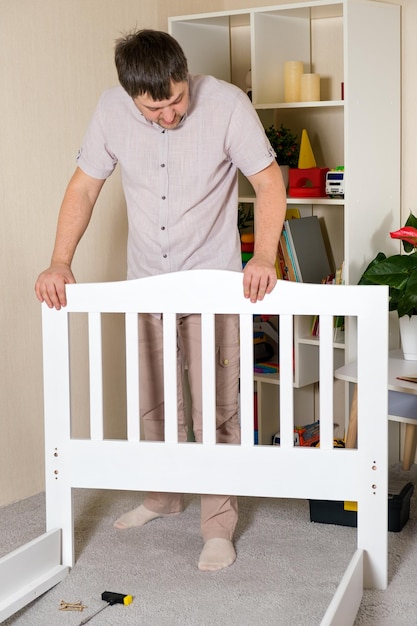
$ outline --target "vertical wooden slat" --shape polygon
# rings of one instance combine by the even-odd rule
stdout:
[[[90,436],[92,440],[102,440],[104,431],[103,426],[103,387],[102,364],[102,346],[101,315],[99,312],[89,312],[88,317],[89,345],[89,363],[90,385]]]
[[[43,326],[43,356],[44,390],[45,446],[45,484],[46,506],[46,527],[47,531],[57,528],[63,528],[62,562],[72,566],[74,558],[73,523],[73,510],[66,455],[64,451],[71,437],[70,383],[71,379],[69,345],[69,315],[65,307],[59,311],[48,308],[45,303],[42,308]]]
[[[178,426],[177,383],[177,334],[176,315],[172,313],[164,313],[163,318],[163,340],[164,362],[164,395],[165,417],[165,441],[171,443],[178,443]]]
[[[69,441],[71,434],[70,386],[71,380],[70,368],[69,333],[69,314],[64,310],[58,313],[44,305],[42,309],[43,341],[43,367],[44,389],[44,412],[46,448],[50,445],[54,445],[54,438],[60,435]]]
[[[319,360],[320,358],[320,384],[319,391],[320,413],[320,447],[323,449],[332,449],[334,436],[333,413],[333,397],[334,375],[333,360],[333,331],[334,327],[332,315],[321,315],[319,323],[320,333]]]
[[[254,403],[253,399],[254,395],[253,354],[253,315],[240,315],[240,408],[241,430],[241,446],[254,446]]]
[[[216,443],[216,375],[215,360],[216,356],[215,351],[215,318],[214,314],[201,314],[201,337],[202,359],[202,389],[203,443],[206,445],[212,445]]]
[[[283,448],[292,448],[294,443],[294,409],[293,386],[293,361],[294,357],[293,344],[293,315],[280,315],[279,327],[280,379],[280,446]]]
[[[387,505],[388,483],[388,392],[388,350],[389,324],[388,307],[381,291],[372,299],[372,306],[368,306],[366,312],[358,315],[357,356],[357,371],[358,383],[357,387],[358,429],[359,471],[362,478],[358,485],[358,548],[366,550],[366,558],[364,564],[364,585],[369,588],[373,585],[380,589],[386,588],[388,580],[388,509]],[[375,312],[383,311],[384,315],[375,322]]]
[[[140,438],[140,402],[139,379],[140,372],[139,369],[139,346],[138,317],[138,313],[126,313],[125,318],[126,365],[126,382],[127,404],[127,437],[129,441],[138,441]]]

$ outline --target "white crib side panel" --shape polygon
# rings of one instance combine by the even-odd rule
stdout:
[[[131,428],[128,441],[107,441],[97,436],[92,440],[70,440],[69,384],[68,347],[60,335],[67,335],[66,316],[54,311],[45,316],[46,369],[45,374],[45,410],[48,460],[47,497],[51,526],[63,528],[63,535],[72,534],[71,487],[189,492],[358,501],[358,547],[365,551],[365,580],[367,584],[382,588],[386,585],[387,559],[387,394],[381,393],[387,381],[387,323],[380,311],[387,311],[387,292],[378,288],[336,287],[325,285],[280,284],[263,302],[252,304],[243,298],[240,274],[229,272],[196,271],[152,279],[114,284],[108,290],[105,285],[70,285],[68,291],[68,310],[119,312],[162,311],[164,318],[164,349],[167,360],[164,367],[165,403],[167,413],[165,442],[141,442],[137,440],[137,425]],[[280,315],[280,390],[281,446],[253,446],[253,381],[246,386],[246,377],[252,377],[248,362],[252,363],[253,344],[242,346],[242,392],[246,407],[242,414],[242,446],[213,445],[212,439],[202,444],[178,443],[177,434],[176,313],[236,313],[247,317],[241,323],[250,338],[248,320],[253,314]],[[332,448],[331,395],[320,397],[320,404],[323,411],[323,446],[319,448],[302,448],[293,446],[293,314],[330,316],[323,324],[324,340],[322,352],[332,351],[331,341],[327,338],[331,315],[358,315],[359,347],[358,420],[358,450],[340,450]],[[325,381],[324,386],[331,386],[332,367],[325,357],[320,372]],[[137,372],[133,363],[137,356],[133,348],[127,359],[132,362],[127,378],[133,382]],[[65,558],[71,559],[71,540],[64,539]],[[134,398],[129,410],[132,420],[139,400]],[[169,283],[169,293],[176,292],[178,299],[166,298]],[[208,411],[212,411],[212,400],[207,400]],[[98,346],[98,330],[94,342]]]

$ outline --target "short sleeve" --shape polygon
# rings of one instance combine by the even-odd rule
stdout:
[[[246,176],[250,176],[255,174],[269,166],[275,160],[275,154],[271,146],[258,116],[251,102],[245,93],[241,91],[237,94],[236,105],[231,116],[227,137],[227,150],[232,161],[241,171]]]
[[[102,121],[103,115],[102,106],[103,108],[103,98],[101,98],[87,128],[76,160],[78,166],[88,175],[98,179],[106,179],[111,175],[115,168],[118,161],[115,155],[109,150]]]

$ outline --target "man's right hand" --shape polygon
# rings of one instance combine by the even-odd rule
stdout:
[[[67,304],[66,296],[65,285],[76,282],[72,272],[70,266],[65,264],[52,264],[49,268],[41,273],[38,278],[35,285],[35,292],[37,297],[40,302],[45,302],[49,308],[55,307],[58,311]]]

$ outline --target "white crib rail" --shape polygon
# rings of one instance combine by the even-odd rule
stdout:
[[[43,306],[47,511],[47,529],[61,528],[63,532],[63,564],[73,565],[73,529],[71,491],[72,487],[234,494],[238,495],[358,501],[358,549],[363,553],[365,586],[384,589],[387,584],[387,393],[387,362],[388,344],[387,288],[381,287],[314,285],[279,281],[274,291],[261,302],[251,303],[243,297],[242,276],[238,273],[207,270],[195,270],[118,283],[68,285],[68,306],[58,312]],[[320,315],[320,448],[295,447],[293,443],[294,416],[293,381],[293,315]],[[280,446],[254,446],[253,417],[253,315],[280,315]],[[239,313],[241,338],[241,445],[215,444],[214,314]],[[202,313],[203,383],[203,443],[178,443],[176,385],[176,313]],[[165,442],[140,442],[138,413],[139,401],[139,374],[137,314],[162,312],[164,316],[165,388],[166,425]],[[333,317],[337,315],[357,317],[358,339],[358,448],[354,450],[333,449]],[[103,439],[103,404],[101,358],[101,317],[102,313],[124,313],[126,319],[127,440]],[[89,313],[89,323],[91,436],[87,439],[71,439],[70,379],[68,317],[78,312]],[[362,555],[352,570],[362,575]]]

